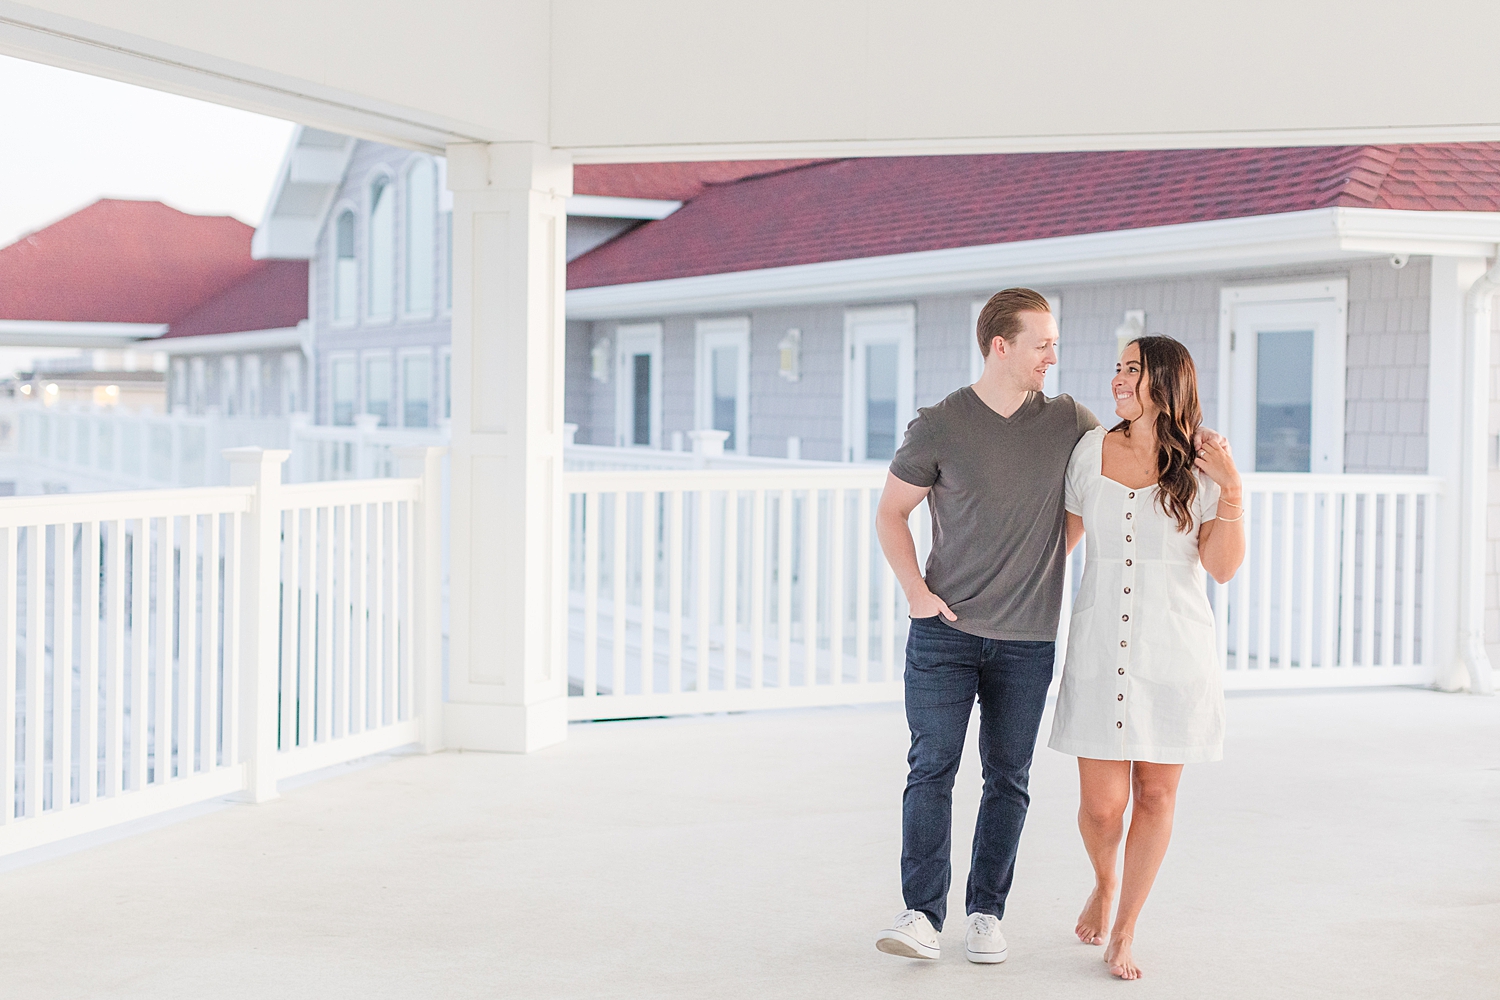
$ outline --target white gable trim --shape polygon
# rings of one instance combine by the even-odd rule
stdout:
[[[1492,257],[1500,240],[1500,213],[1424,212],[1350,208],[1328,209],[875,257],[572,290],[567,291],[567,318],[578,320],[619,319],[709,311],[741,310],[776,305],[873,301],[1005,287],[1016,283],[1047,284],[1148,277],[1334,261],[1396,253]]]
[[[131,347],[141,340],[159,338],[168,331],[168,325],[110,322],[35,321],[30,320],[0,320],[0,346],[109,348]]]

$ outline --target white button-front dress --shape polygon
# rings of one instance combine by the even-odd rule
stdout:
[[[1068,465],[1065,498],[1066,510],[1083,517],[1086,533],[1086,566],[1073,608],[1065,662],[1049,746],[1064,753],[1095,759],[1179,763],[1209,762],[1222,758],[1224,707],[1221,670],[1217,662],[1214,621],[1198,551],[1199,526],[1217,517],[1219,487],[1199,472],[1192,529],[1184,534],[1157,503],[1157,488],[1132,489],[1102,475],[1102,444],[1107,430],[1100,426],[1079,440]]]

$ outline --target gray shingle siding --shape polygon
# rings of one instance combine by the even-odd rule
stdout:
[[[1127,309],[1145,310],[1147,332],[1167,334],[1185,343],[1196,359],[1206,423],[1218,425],[1219,315],[1221,289],[1228,285],[1284,282],[1343,276],[1349,280],[1346,391],[1346,471],[1418,474],[1426,469],[1427,335],[1429,260],[1415,257],[1404,270],[1393,270],[1384,259],[1344,264],[1143,280],[1052,286],[1043,289],[1058,296],[1061,332],[1059,388],[1092,409],[1103,422],[1114,422],[1109,387],[1116,359],[1115,331]],[[749,444],[752,455],[783,456],[788,435],[801,436],[804,458],[838,460],[843,454],[844,305],[757,309],[751,312]],[[915,392],[917,405],[928,405],[969,381],[973,303],[989,295],[989,288],[972,292],[916,299]],[[671,431],[687,431],[694,425],[696,320],[707,316],[664,319],[664,446],[670,443]],[[612,444],[614,386],[570,381],[591,393],[594,433],[591,440]],[[802,330],[802,379],[793,384],[778,377],[777,344],[790,326]],[[612,335],[614,323],[594,323],[594,338]]]

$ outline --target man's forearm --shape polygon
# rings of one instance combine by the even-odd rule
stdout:
[[[917,561],[915,544],[907,521],[899,516],[877,513],[876,523],[877,533],[883,552],[899,584],[909,601],[914,593],[926,591],[927,587]]]

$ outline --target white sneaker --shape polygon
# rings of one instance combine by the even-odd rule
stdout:
[[[909,958],[936,959],[940,958],[940,947],[936,931],[925,914],[909,909],[900,913],[891,926],[877,935],[876,946],[878,950],[885,953]]]
[[[1008,953],[1007,944],[999,926],[999,920],[992,915],[984,913],[977,913],[969,915],[966,935],[966,956],[971,963],[990,964],[1004,962]]]

